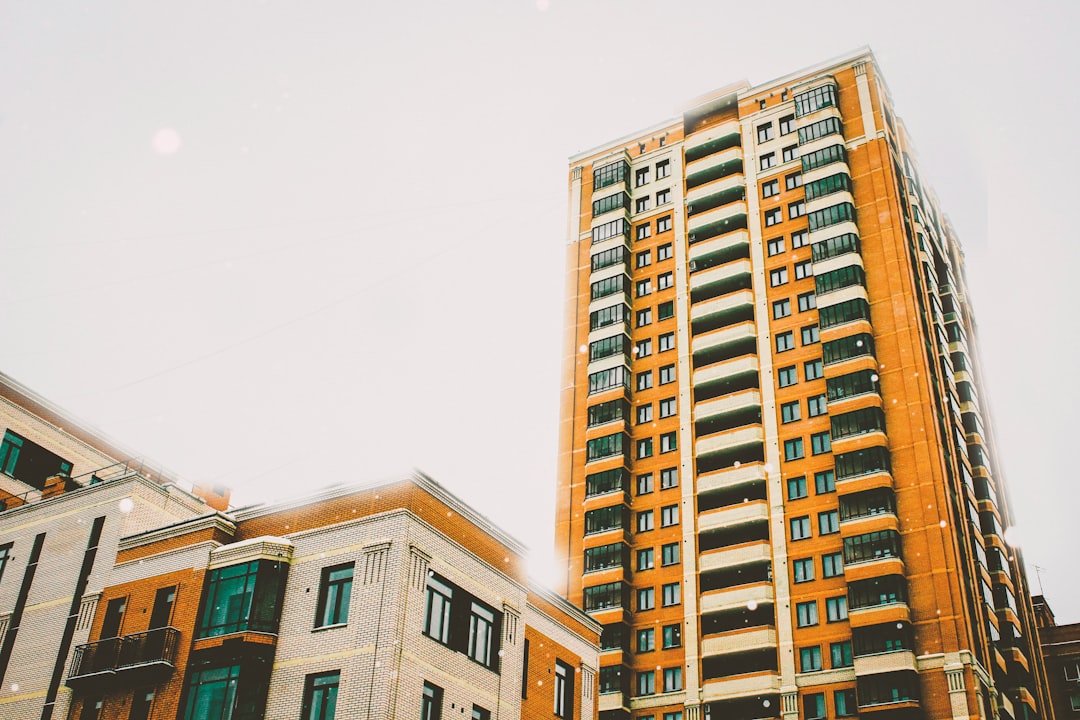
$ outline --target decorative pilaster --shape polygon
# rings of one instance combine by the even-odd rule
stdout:
[[[969,716],[964,674],[964,667],[962,663],[945,665],[944,670],[947,681],[952,716],[953,720],[968,720]]]
[[[389,541],[365,547],[363,551],[363,560],[364,564],[363,577],[363,586],[381,583],[384,575],[386,558],[390,545]]]
[[[520,615],[516,609],[509,605],[504,603],[503,606],[503,645],[516,646],[519,634]]]
[[[786,720],[798,720],[799,714],[798,691],[788,691],[781,694],[781,709],[782,717]]]
[[[431,557],[415,546],[410,545],[410,570],[409,581],[412,588],[419,590],[423,590],[426,586],[429,566]]]
[[[868,78],[865,62],[858,62],[853,67],[856,80],[856,85],[863,124],[865,140],[869,140],[877,136],[877,129],[874,117]]]
[[[590,666],[583,664],[579,668],[581,685],[581,716],[584,718],[593,718],[596,714],[595,701],[595,684],[596,670]]]

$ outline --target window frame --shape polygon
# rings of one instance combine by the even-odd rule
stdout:
[[[816,600],[800,602],[795,604],[796,614],[796,628],[803,628],[816,626],[819,624],[818,609],[818,604]]]
[[[351,600],[351,596],[355,567],[355,562],[350,562],[322,568],[320,580],[318,601],[315,622],[315,628],[325,628],[343,625],[347,624]],[[337,578],[333,577],[335,573],[341,573],[346,571],[348,575]]]
[[[336,701],[340,686],[340,670],[309,674],[305,676],[301,720],[334,720],[336,713]]]
[[[820,645],[816,645],[799,648],[799,661],[800,673],[818,672],[823,670],[823,663],[821,649]]]
[[[555,665],[554,696],[554,716],[565,719],[573,717],[574,703],[574,668],[563,661],[556,658]]]
[[[842,577],[844,574],[843,552],[832,552],[822,554],[822,566],[823,578]]]
[[[828,623],[841,622],[848,619],[847,600],[847,596],[843,595],[829,598],[826,598],[826,617]]]
[[[815,577],[813,558],[801,558],[792,560],[793,584],[799,584],[814,581]]]
[[[661,567],[666,567],[676,565],[680,563],[680,546],[678,542],[666,543],[661,546]]]

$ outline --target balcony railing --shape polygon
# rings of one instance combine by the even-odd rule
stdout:
[[[174,627],[165,627],[89,643],[76,647],[68,679],[68,686],[108,679],[129,674],[135,676],[139,670],[171,673],[174,667],[180,632]]]

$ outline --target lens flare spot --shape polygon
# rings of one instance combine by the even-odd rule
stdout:
[[[152,139],[152,147],[157,154],[164,156],[170,156],[176,154],[180,149],[182,142],[180,135],[176,130],[170,127],[164,127],[156,131]]]

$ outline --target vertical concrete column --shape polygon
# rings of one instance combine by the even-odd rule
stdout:
[[[853,67],[856,78],[856,84],[864,130],[864,137],[869,140],[877,135],[877,129],[874,117],[870,91],[865,62],[859,62]]]
[[[692,338],[690,329],[689,272],[686,226],[684,183],[679,181],[673,188],[675,197],[673,220],[675,235],[674,248],[676,268],[676,334],[678,385],[679,445],[682,530],[681,542],[683,615],[682,637],[684,652],[684,700],[686,720],[696,720],[701,695],[699,614],[696,490],[692,412],[693,408],[692,379]],[[671,155],[672,175],[677,178],[685,178],[685,173],[681,151]]]
[[[572,180],[570,190],[569,203],[568,222],[566,238],[568,243],[574,243],[578,241],[580,234],[581,181],[582,175],[582,168],[579,166],[572,169]]]
[[[790,609],[790,590],[787,558],[784,493],[780,467],[779,435],[775,411],[767,412],[776,406],[773,378],[773,347],[769,329],[769,309],[765,268],[765,252],[759,216],[759,190],[757,180],[757,158],[755,141],[753,119],[748,117],[741,122],[745,157],[744,165],[747,187],[748,228],[750,237],[751,259],[759,365],[759,385],[762,402],[762,424],[765,436],[765,468],[770,517],[769,525],[772,550],[772,580],[774,588],[778,662],[783,717],[787,720],[798,720],[798,709],[792,623]],[[793,710],[787,711],[789,694],[793,699],[790,704]]]

